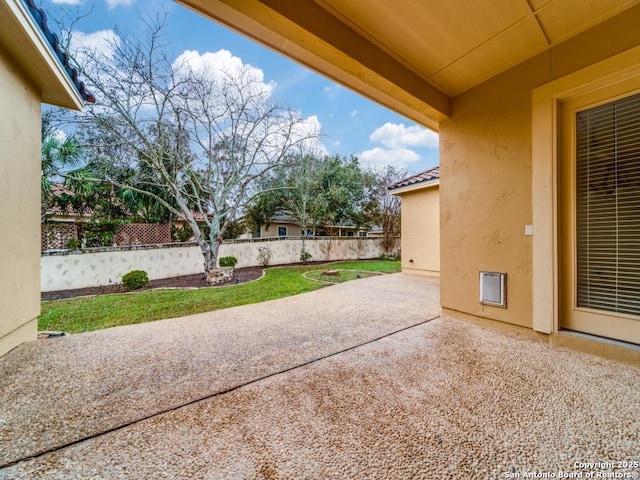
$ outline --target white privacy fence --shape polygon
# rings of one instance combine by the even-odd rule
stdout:
[[[41,260],[41,288],[43,292],[90,287],[120,283],[122,276],[132,270],[145,270],[151,279],[158,279],[204,272],[204,260],[199,248],[193,244],[178,244],[143,245],[43,252]],[[232,256],[238,259],[237,268],[262,265],[258,259],[260,248],[266,248],[272,253],[268,265],[276,265],[300,262],[301,238],[274,239],[256,239],[228,241],[222,244],[219,256]],[[368,237],[324,237],[306,239],[306,249],[312,256],[309,261],[325,261],[348,260],[378,258],[382,253],[382,238]]]

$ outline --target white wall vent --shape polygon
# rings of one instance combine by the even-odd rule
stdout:
[[[480,303],[482,304],[506,308],[506,273],[503,273],[480,271]]]

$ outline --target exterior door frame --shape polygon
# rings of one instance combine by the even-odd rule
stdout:
[[[559,148],[558,137],[559,103],[580,95],[640,76],[640,46],[631,49],[534,89],[532,93],[532,199],[534,232],[533,241],[533,330],[552,335],[560,330],[559,312],[560,300],[559,296],[558,227],[558,183],[557,171]]]
[[[640,343],[640,322],[636,315],[603,309],[591,308],[578,305],[577,263],[578,259],[577,187],[576,118],[576,112],[585,111],[633,96],[640,95],[640,77],[632,77],[564,102],[560,106],[558,127],[560,132],[559,157],[563,165],[558,165],[559,233],[560,268],[559,266],[560,312],[559,320],[561,328],[597,336],[625,341],[636,344]]]

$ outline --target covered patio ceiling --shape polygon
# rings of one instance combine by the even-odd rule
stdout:
[[[426,0],[256,0],[176,0],[184,5],[405,116],[436,130],[440,121],[451,115],[451,99],[490,78],[588,29],[637,4],[639,0]]]

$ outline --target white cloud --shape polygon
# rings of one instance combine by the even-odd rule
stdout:
[[[88,50],[98,52],[107,58],[113,58],[116,47],[120,44],[121,40],[119,36],[112,30],[102,30],[87,34],[79,31],[74,31],[72,35],[70,47],[78,56],[78,60],[82,63],[81,57],[83,50]]]
[[[109,9],[112,9],[118,6],[128,6],[132,5],[133,1],[134,0],[106,0],[107,6],[108,4]]]
[[[412,150],[406,148],[390,149],[385,149],[377,147],[370,150],[364,151],[357,156],[363,165],[374,167],[392,165],[402,167],[407,167],[411,164],[420,161],[420,156]]]
[[[303,150],[307,152],[313,152],[319,155],[328,155],[328,151],[325,145],[323,144],[318,136],[322,130],[321,123],[316,115],[312,115],[303,120],[295,126],[293,133],[293,137],[303,138],[309,136],[313,137],[309,140],[303,142]]]
[[[356,110],[351,111],[350,116],[353,117],[357,116],[359,113],[359,112],[356,108]]]
[[[386,147],[390,149],[400,149],[411,146],[415,147],[438,148],[438,134],[425,128],[415,125],[407,127],[403,124],[396,124],[388,122],[376,129],[370,136],[370,140],[381,143]]]
[[[83,3],[83,0],[52,0],[52,3],[56,4],[73,5],[79,5]]]
[[[363,164],[374,167],[379,166],[393,165],[407,168],[412,164],[420,161],[421,157],[414,149],[426,148],[433,149],[438,149],[438,134],[417,125],[409,126],[387,122],[372,133],[369,138],[373,142],[380,143],[385,148],[377,147],[360,153],[358,157]]]
[[[220,80],[222,76],[227,75],[235,76],[241,75],[245,78],[250,78],[258,88],[269,96],[275,87],[275,82],[264,83],[264,73],[260,68],[247,64],[243,63],[242,59],[233,55],[227,50],[222,49],[214,53],[212,52],[206,52],[202,54],[194,50],[186,50],[175,60],[174,67],[178,69],[186,68],[192,71],[203,73],[210,77],[213,80]]]

